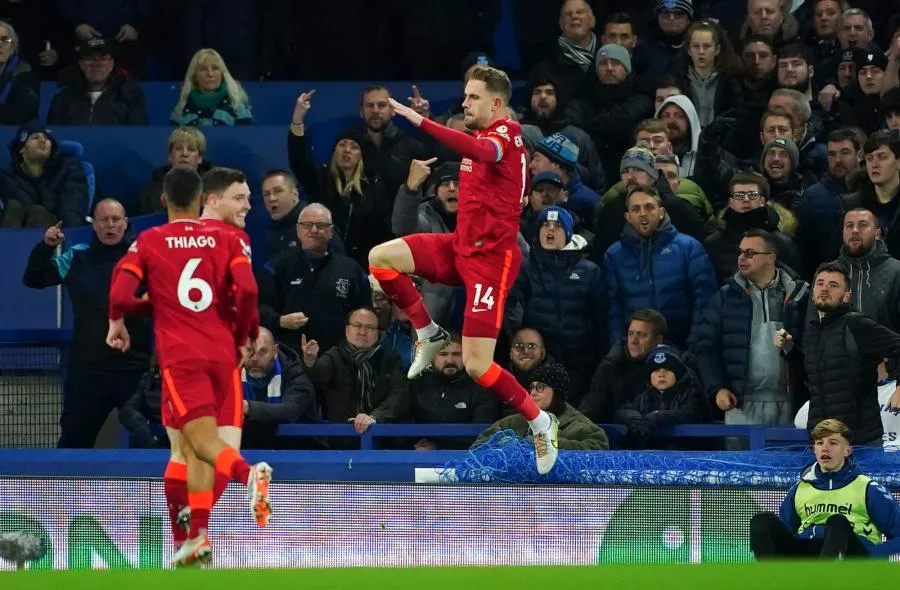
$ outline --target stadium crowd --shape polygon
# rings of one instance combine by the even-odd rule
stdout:
[[[608,2],[514,2],[524,93],[510,116],[520,121],[529,159],[519,241],[525,259],[505,302],[503,338],[498,356],[540,405],[560,418],[560,449],[608,449],[603,423],[626,424],[632,448],[659,448],[653,432],[666,425],[703,423],[790,425],[837,417],[851,428],[859,444],[897,441],[882,425],[900,413],[900,395],[892,385],[900,368],[900,7],[893,1],[771,0]],[[149,426],[159,421],[160,376],[152,358],[149,325],[129,319],[134,346],[125,354],[106,347],[108,286],[113,267],[133,240],[128,217],[162,211],[162,178],[175,165],[215,175],[202,127],[251,125],[254,105],[240,81],[343,77],[456,77],[493,60],[486,48],[500,2],[422,3],[439,9],[390,7],[367,32],[352,24],[313,52],[335,59],[331,69],[312,63],[305,48],[329,35],[317,30],[304,37],[289,2],[199,2],[186,48],[153,48],[166,29],[139,1],[70,1],[52,23],[31,10],[47,2],[2,2],[0,8],[0,100],[0,124],[20,126],[9,148],[12,162],[0,174],[0,227],[47,229],[29,258],[23,282],[34,289],[64,284],[74,303],[75,329],[63,406],[61,447],[89,447],[114,406],[139,447],[164,446]],[[257,270],[261,331],[255,355],[242,371],[247,448],[308,444],[276,437],[278,423],[351,421],[360,433],[377,422],[490,423],[524,433],[528,430],[465,373],[457,335],[420,380],[406,380],[414,338],[405,317],[367,273],[369,249],[393,236],[454,231],[459,158],[427,137],[394,124],[388,88],[373,82],[360,97],[359,122],[335,136],[328,160],[317,164],[304,121],[317,102],[313,90],[298,83],[298,98],[284,130],[289,169],[272,169],[257,188],[271,219],[265,246],[252,254],[268,261]],[[146,107],[139,81],[153,74],[184,72],[183,87],[171,110],[167,165],[147,171],[148,183],[127,209],[114,195],[103,195],[76,141],[57,141],[49,125],[146,125]],[[420,282],[426,308],[439,324],[459,330],[465,298],[458,288]],[[416,88],[405,99],[417,113],[462,130],[461,106],[439,114]],[[344,46],[354,34],[381,51],[419,52],[392,65]],[[59,79],[46,122],[37,121],[40,79]],[[66,244],[65,231],[91,222],[96,237],[88,244]],[[460,440],[395,441],[402,449],[454,448]],[[391,27],[402,12],[403,35],[385,42]],[[233,20],[250,13],[233,35],[221,34]],[[310,442],[340,448],[354,441]]]

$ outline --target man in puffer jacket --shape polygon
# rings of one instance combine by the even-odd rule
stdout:
[[[552,205],[542,210],[538,217],[539,241],[524,263],[507,301],[507,315],[509,326],[513,332],[523,327],[535,328],[543,335],[548,352],[563,362],[570,376],[569,394],[571,402],[578,406],[595,366],[607,350],[606,323],[606,292],[601,270],[596,264],[584,259],[581,250],[585,240],[574,233],[574,221],[568,210]]]
[[[668,340],[680,347],[696,339],[696,328],[709,301],[717,289],[714,269],[701,243],[689,236],[678,232],[671,223],[657,191],[653,186],[639,185],[629,190],[626,202],[626,215],[628,222],[622,232],[620,240],[611,246],[604,256],[603,267],[610,301],[608,329],[611,343],[623,338],[626,326],[626,319],[635,310],[647,308],[656,309],[665,316],[668,326]]]

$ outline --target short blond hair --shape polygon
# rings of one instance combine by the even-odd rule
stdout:
[[[168,137],[168,151],[170,152],[176,143],[182,143],[196,150],[202,155],[204,155],[207,147],[206,139],[202,132],[196,127],[181,127],[173,130]]]
[[[487,89],[491,93],[499,95],[503,98],[504,102],[508,104],[511,96],[511,83],[509,78],[505,72],[499,69],[488,66],[476,66],[472,70],[468,78],[469,81],[476,80],[484,82]]]
[[[813,429],[811,434],[814,441],[823,439],[829,436],[835,435],[839,435],[846,439],[848,442],[852,442],[852,434],[850,428],[843,422],[837,419],[826,419],[817,423]]]

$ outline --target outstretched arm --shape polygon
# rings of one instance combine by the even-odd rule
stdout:
[[[465,133],[450,128],[425,118],[414,110],[393,99],[389,99],[394,112],[402,116],[426,133],[461,155],[475,160],[487,162],[497,162],[502,158],[503,148],[500,140],[496,138],[476,138]]]

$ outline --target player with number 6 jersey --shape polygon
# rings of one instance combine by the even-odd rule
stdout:
[[[546,474],[556,462],[558,422],[555,417],[540,409],[512,375],[494,362],[494,352],[503,317],[503,310],[508,291],[517,276],[522,257],[517,241],[519,222],[527,180],[527,163],[520,125],[509,117],[510,80],[504,72],[487,66],[472,69],[466,83],[463,107],[465,124],[472,134],[454,130],[425,118],[411,108],[391,99],[392,110],[461,155],[457,223],[453,234],[413,234],[372,248],[369,258],[371,273],[394,303],[406,313],[418,334],[408,378],[418,377],[431,363],[434,357],[449,341],[449,334],[433,322],[408,274],[415,274],[430,282],[449,285],[464,285],[466,290],[462,350],[464,367],[473,379],[516,410],[529,421],[534,437],[538,473]]]

